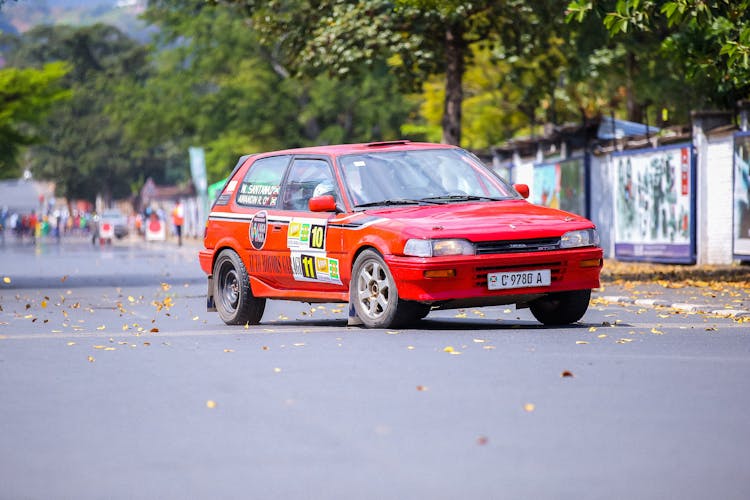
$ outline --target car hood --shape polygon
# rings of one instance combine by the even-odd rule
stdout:
[[[468,238],[474,241],[490,241],[496,239],[512,239],[558,237],[567,231],[594,227],[593,223],[583,217],[559,210],[532,204],[524,200],[510,200],[494,202],[454,203],[438,205],[415,206],[373,210],[368,210],[368,215],[388,220],[401,226],[401,232],[409,237],[435,238],[452,237]]]

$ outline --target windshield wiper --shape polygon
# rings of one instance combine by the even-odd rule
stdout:
[[[389,199],[373,202],[362,203],[355,206],[355,208],[359,208],[379,206],[408,205],[421,205],[426,203],[431,204],[438,204],[441,202],[425,198],[423,199]]]
[[[424,198],[423,197],[422,201],[446,202],[459,201],[499,201],[504,200],[509,198],[501,198],[485,196],[467,195],[444,195],[442,196],[436,196]]]

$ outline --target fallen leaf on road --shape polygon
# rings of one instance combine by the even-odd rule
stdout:
[[[482,446],[486,445],[488,442],[488,438],[485,436],[479,436],[477,439],[477,445]]]
[[[524,406],[524,410],[529,413],[534,411],[535,409],[535,404],[531,403],[526,403]]]
[[[424,392],[429,390],[428,387],[421,385],[417,385],[416,387],[417,391]]]
[[[587,343],[589,342],[580,340],[575,342],[577,343],[575,344],[582,345],[589,344]]]
[[[216,408],[217,404],[215,401],[211,400],[207,400],[206,403],[205,402],[207,408],[212,409]]]
[[[96,359],[92,356],[88,356],[87,359],[89,362],[93,363],[95,360]]]
[[[574,376],[573,373],[567,370],[566,370],[561,373],[561,377],[565,378],[566,377],[572,377]]]

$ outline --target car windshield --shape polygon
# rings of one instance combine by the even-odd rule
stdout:
[[[342,156],[340,161],[347,190],[356,209],[370,206],[449,203],[467,201],[491,201],[518,197],[514,189],[484,166],[471,154],[461,149],[432,149],[420,150],[376,152]]]

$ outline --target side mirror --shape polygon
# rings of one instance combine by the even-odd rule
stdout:
[[[331,195],[322,195],[320,196],[311,198],[308,203],[309,210],[315,212],[336,212],[336,203],[335,198]]]
[[[513,186],[518,193],[525,199],[529,198],[530,193],[529,186],[526,184],[514,184]]]

